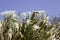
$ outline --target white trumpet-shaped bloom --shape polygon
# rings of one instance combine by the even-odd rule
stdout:
[[[40,11],[36,10],[33,12],[38,12],[39,14],[44,13],[46,12],[43,10]]]
[[[22,16],[23,20],[24,19],[28,16],[27,15],[24,11],[21,16]]]
[[[16,29],[18,30],[19,28],[19,26],[17,22],[14,23]]]
[[[27,24],[28,26],[31,20],[27,19]]]
[[[14,13],[12,17],[14,18],[17,17],[16,13],[15,15]]]
[[[8,32],[8,35],[11,40],[12,38],[12,29],[10,28]]]
[[[28,13],[29,19],[31,18],[32,14],[33,13],[29,11]]]
[[[47,20],[44,20],[44,24],[46,21]]]
[[[14,14],[17,12],[14,10],[10,11],[5,11],[0,14],[5,17],[5,18],[10,16],[15,17],[18,15]]]
[[[39,28],[39,26],[35,25],[33,26],[34,30],[40,29]]]

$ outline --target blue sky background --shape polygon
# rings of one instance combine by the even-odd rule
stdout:
[[[31,11],[35,9],[38,10],[45,10],[47,14],[51,17],[60,16],[60,0],[0,0],[0,12],[7,10],[16,10],[18,13],[19,11],[24,12]],[[0,18],[1,20],[1,15]]]

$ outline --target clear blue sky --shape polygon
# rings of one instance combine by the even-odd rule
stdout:
[[[50,17],[55,16],[59,16],[60,14],[60,0],[0,0],[0,12],[7,10],[14,10],[24,12],[31,11],[35,9],[38,10],[45,10],[46,12]],[[0,16],[0,18],[1,18],[1,17]]]

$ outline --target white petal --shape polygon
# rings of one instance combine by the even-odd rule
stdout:
[[[47,20],[44,20],[44,24],[46,21]]]
[[[28,13],[29,19],[31,18],[32,14],[33,13],[29,11]]]
[[[19,26],[17,22],[14,23],[17,29],[19,29]]]
[[[10,34],[12,31],[11,27],[9,30]]]
[[[29,24],[31,20],[27,19],[27,23],[29,26]]]
[[[46,12],[43,10],[40,11],[36,10],[33,12],[39,12],[37,13],[41,14]]]
[[[2,16],[7,17],[16,13],[15,12],[14,10],[11,11],[5,11],[1,13]]]
[[[16,17],[18,16],[15,14],[13,14],[13,18]]]
[[[34,30],[39,29],[39,26],[35,25],[33,26],[34,28]]]
[[[27,16],[27,15],[24,11],[21,16],[23,17],[24,20]]]

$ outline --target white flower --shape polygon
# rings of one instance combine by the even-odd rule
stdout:
[[[10,28],[8,32],[8,35],[11,40],[12,37],[12,29]]]
[[[56,34],[53,34],[52,39],[54,39],[55,35]]]
[[[47,15],[46,20],[49,20],[49,16],[48,17]]]
[[[18,16],[15,14],[12,15],[14,19],[16,17]]]
[[[46,21],[47,20],[44,20],[44,24]]]
[[[32,14],[33,13],[29,11],[28,13],[29,19],[31,18]]]
[[[23,17],[24,20],[27,16],[27,15],[24,11],[21,16]]]
[[[11,19],[18,21],[17,18],[19,17],[16,15],[16,11],[14,10],[10,11],[5,11],[1,13],[2,16],[6,18],[10,17],[11,15]]]
[[[37,13],[41,14],[46,12],[44,10],[38,11],[40,10],[35,10],[32,12],[39,12]]]
[[[16,29],[18,30],[19,28],[19,26],[17,22],[14,23]]]
[[[27,24],[28,26],[31,20],[27,19]]]
[[[13,33],[11,27],[8,31],[8,33]]]
[[[18,21],[17,18],[19,17],[15,14],[13,14],[11,19]]]
[[[46,23],[49,24],[49,19],[48,20],[47,18]]]
[[[14,16],[14,17],[17,16],[15,15],[16,12],[15,12],[15,10],[12,10],[12,11],[5,11],[1,13],[2,16],[7,17],[11,16],[11,15]],[[14,15],[15,15],[15,16]]]
[[[23,12],[23,16],[26,16],[26,14],[27,13]]]
[[[20,32],[21,37],[23,37],[22,33]]]
[[[39,28],[39,26],[35,25],[33,26],[34,30],[40,29]]]

